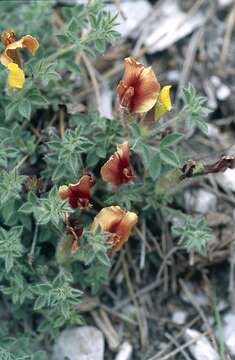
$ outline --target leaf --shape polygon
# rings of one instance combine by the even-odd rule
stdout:
[[[160,152],[160,157],[162,160],[168,164],[173,166],[174,167],[178,167],[180,165],[180,161],[179,158],[175,152],[167,148],[163,148]]]
[[[18,105],[19,105],[18,101],[13,101],[15,102],[12,102],[5,107],[5,111],[6,121],[7,121],[14,117],[14,116],[17,112]]]
[[[31,104],[29,100],[27,99],[22,99],[19,104],[18,106],[18,110],[20,114],[24,117],[29,120],[30,119],[31,111]]]
[[[153,180],[154,180],[160,175],[162,166],[161,161],[160,154],[158,153],[156,153],[151,160],[149,164],[149,173]]]
[[[35,311],[42,309],[46,304],[46,300],[48,299],[44,296],[39,296],[36,300],[34,304],[34,310],[37,310]]]
[[[166,147],[170,147],[170,146],[174,145],[180,141],[181,141],[184,136],[183,134],[179,133],[175,133],[177,132],[170,134],[163,138],[163,139],[160,144],[160,148],[162,149]]]
[[[101,251],[103,252],[98,252],[96,255],[96,256],[101,263],[106,266],[111,266],[110,258],[109,257],[106,252]]]

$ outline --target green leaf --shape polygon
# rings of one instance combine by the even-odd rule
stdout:
[[[155,180],[161,173],[162,164],[160,156],[160,153],[156,153],[151,160],[149,164],[149,173],[153,180]]]
[[[161,160],[174,167],[176,167],[180,166],[180,162],[179,158],[175,152],[167,148],[162,148],[160,152],[160,156]]]
[[[20,114],[24,117],[29,120],[30,119],[31,111],[31,104],[29,100],[27,99],[22,99],[19,104],[18,106],[18,110]]]
[[[98,252],[97,255],[96,255],[99,260],[103,265],[107,266],[111,266],[110,258],[109,257],[106,252]]]
[[[170,147],[170,146],[174,145],[180,141],[181,141],[184,136],[183,134],[179,133],[173,133],[171,134],[170,134],[165,137],[164,138],[161,142],[160,144],[160,148],[163,149],[166,147]]]
[[[36,300],[34,304],[34,310],[36,310],[36,311],[41,309],[45,306],[47,301],[46,297],[42,296],[39,296]]]

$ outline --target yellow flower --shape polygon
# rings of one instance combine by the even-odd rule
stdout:
[[[9,72],[9,76],[8,83],[9,87],[14,88],[22,88],[25,80],[24,73],[22,69],[21,59],[19,49],[23,48],[27,48],[29,52],[34,56],[39,46],[38,40],[30,35],[23,36],[20,40],[16,40],[16,36],[14,30],[9,30],[5,31],[1,34],[1,40],[4,46],[4,50],[0,57],[0,61],[4,66],[8,68]]]
[[[8,67],[9,73],[8,80],[8,84],[9,88],[18,88],[20,89],[24,86],[25,78],[23,70],[19,68],[19,66],[15,63],[9,63],[7,67]]]
[[[155,120],[159,120],[165,113],[171,111],[172,107],[171,99],[170,97],[170,93],[171,85],[167,85],[162,88],[156,102],[154,114]]]

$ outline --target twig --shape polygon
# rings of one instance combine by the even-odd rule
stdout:
[[[229,50],[229,47],[233,30],[235,23],[235,5],[234,5],[229,15],[227,20],[227,24],[224,38],[223,43],[222,51],[221,52],[220,65],[221,67],[225,65],[227,58]]]
[[[18,170],[24,163],[24,162],[29,158],[30,154],[26,154],[16,165],[14,169],[14,170]],[[53,124],[56,119],[58,115],[57,111],[53,116],[51,120],[47,126],[48,129]],[[43,135],[41,135],[38,139],[36,143],[37,146],[41,141],[43,139]]]
[[[176,340],[178,340],[184,333],[186,329],[190,328],[196,323],[200,320],[200,316],[198,314],[195,318],[185,325],[182,329],[175,337]],[[164,353],[171,348],[171,344],[168,344],[166,347],[161,350],[156,354],[155,355],[155,359],[153,360],[161,360]]]
[[[100,309],[99,313],[96,311],[92,311],[91,314],[97,326],[101,329],[105,336],[107,340],[110,349],[114,351],[118,349],[120,342],[119,338],[117,333],[113,327],[107,315],[103,309]]]
[[[141,243],[141,247],[140,264],[140,269],[143,269],[145,265],[146,246],[146,222],[144,219],[142,222],[141,231],[142,229],[141,233],[142,235],[141,239],[142,239]]]
[[[64,118],[64,113],[63,109],[60,109],[59,112],[59,122],[60,134],[61,138],[63,138],[65,129]]]
[[[114,310],[110,308],[106,305],[104,304],[100,304],[100,308],[104,309],[106,311],[115,317],[117,317],[126,322],[132,325],[137,326],[138,326],[138,323],[135,321],[126,316],[121,313]]]
[[[136,292],[133,296],[133,298],[137,299],[136,298],[144,296],[147,293],[154,290],[162,285],[162,281],[159,281],[161,282],[155,280],[155,281],[151,283],[142,289]],[[128,304],[131,300],[130,299],[130,297],[119,302],[114,308],[116,310],[118,310],[122,308]]]
[[[208,332],[210,333],[212,344],[213,344],[215,349],[218,350],[215,338],[211,330],[211,328],[206,316],[200,305],[196,302],[192,294],[188,288],[186,286],[183,280],[179,278],[179,282],[184,292],[190,301],[191,303],[197,311],[202,319]]]
[[[182,349],[182,348],[178,341],[171,336],[170,334],[166,333],[165,335],[167,339],[171,341],[181,353],[183,357],[187,360],[191,360],[191,357],[186,353],[184,349]]]
[[[140,309],[138,302],[137,302],[136,298],[132,285],[131,280],[129,275],[127,265],[124,257],[123,255],[122,260],[124,273],[126,280],[127,285],[130,296],[135,306],[136,310],[136,316],[139,326],[140,338],[142,349],[145,345],[145,338],[142,325],[142,321]]]
[[[159,269],[156,279],[157,282],[160,282],[161,276],[164,269],[167,264],[168,259],[177,251],[179,250],[179,247],[175,246],[177,247],[173,247],[164,258],[162,263]]]
[[[179,348],[173,351],[160,359],[155,357],[155,356],[147,360],[167,360],[173,357],[183,350],[187,348],[196,342],[201,338],[210,334],[210,331],[208,330],[187,342]]]
[[[182,65],[183,70],[181,75],[179,84],[178,85],[176,97],[176,101],[175,105],[177,109],[178,107],[179,101],[181,94],[182,89],[185,85],[186,84],[193,66],[196,53],[198,48],[198,44],[199,44],[202,38],[203,32],[204,31],[201,27],[199,30],[192,35],[190,42],[185,55],[185,60],[183,66]]]
[[[94,89],[95,95],[96,97],[97,109],[100,110],[101,104],[101,98],[99,84],[96,78],[95,71],[89,59],[85,54],[84,52],[81,52],[81,57],[86,67],[88,72],[91,79],[92,84]]]

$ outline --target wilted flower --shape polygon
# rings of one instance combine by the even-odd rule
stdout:
[[[132,167],[130,162],[129,145],[127,141],[122,144],[117,145],[117,150],[110,158],[101,168],[101,175],[103,180],[111,183],[115,186],[118,186],[122,184],[127,183],[133,180],[134,176]]]
[[[122,209],[118,206],[110,206],[112,207],[103,208],[95,217],[91,226],[91,231],[95,231],[99,225],[102,232],[108,232],[113,234],[107,238],[107,242],[111,243],[112,247],[109,250],[109,252],[114,252],[119,251],[124,244],[128,239],[132,230],[133,226],[137,223],[138,217],[135,213],[126,211]]]
[[[160,85],[151,67],[145,68],[142,64],[138,62],[134,59],[130,57],[125,59],[125,70],[123,80],[120,81],[118,85],[117,90],[121,106],[125,107],[129,112],[138,113],[144,113],[150,110],[154,105],[160,92]]]
[[[14,31],[10,30],[11,31],[4,31],[1,36],[1,40],[4,46],[4,50],[0,58],[1,63],[9,69],[9,75],[8,84],[10,88],[22,88],[24,84],[25,78],[24,73],[22,69],[21,59],[19,49],[23,48],[27,48],[32,55],[34,55],[39,46],[38,40],[30,35],[23,36],[20,40],[16,40],[16,36]]]
[[[72,253],[76,252],[79,246],[80,239],[83,233],[83,226],[78,219],[74,219],[70,217],[67,219],[66,228],[66,232],[70,237],[72,242],[70,245],[70,250]]]
[[[74,209],[78,207],[82,209],[92,206],[91,205],[89,200],[91,195],[90,190],[93,185],[94,185],[95,181],[93,176],[89,174],[86,174],[81,177],[78,183],[74,184],[64,185],[60,186],[58,191],[59,195],[62,200],[68,199],[70,206]]]

